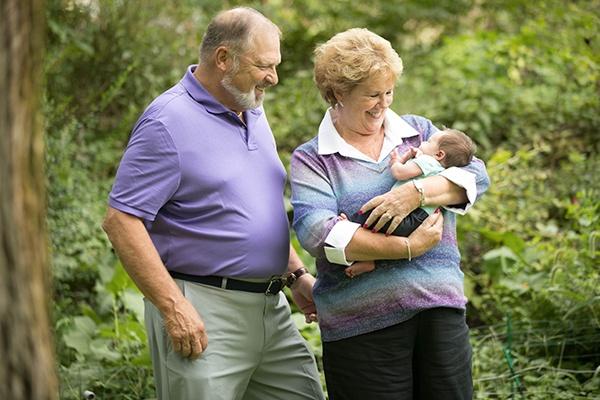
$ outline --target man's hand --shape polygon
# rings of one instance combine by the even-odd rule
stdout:
[[[305,315],[305,319],[307,323],[318,322],[316,309],[312,295],[312,290],[316,279],[311,275],[307,273],[299,277],[297,281],[292,285],[291,290],[292,297],[295,303]]]
[[[168,273],[141,219],[113,208],[109,208],[103,226],[126,270],[141,291],[158,309],[162,315],[166,331],[172,340],[174,350],[184,357],[197,358],[206,349],[208,341],[203,322],[195,309],[182,294],[180,289]]]
[[[171,310],[167,313],[162,313],[166,331],[172,341],[174,351],[186,358],[195,359],[199,357],[207,347],[208,343],[208,338],[205,329],[204,323],[196,310],[188,300],[184,298],[174,304]]]

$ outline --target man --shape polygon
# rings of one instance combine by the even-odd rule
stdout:
[[[324,399],[314,359],[290,318],[289,306],[280,288],[287,283],[291,288],[293,297],[310,321],[317,320],[311,291],[315,280],[305,269],[289,242],[289,229],[283,201],[285,171],[277,155],[273,136],[261,106],[265,89],[278,83],[276,68],[280,62],[280,31],[272,22],[253,9],[237,8],[218,14],[209,25],[202,41],[199,66],[190,66],[180,82],[154,100],[136,123],[116,176],[103,226],[127,271],[146,297],[146,321],[159,399]]]

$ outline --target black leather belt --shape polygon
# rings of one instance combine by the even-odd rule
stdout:
[[[216,276],[203,276],[191,275],[179,272],[169,271],[169,274],[174,278],[203,284],[226,289],[257,293],[263,293],[266,295],[274,295],[280,292],[286,284],[287,280],[286,276],[275,276],[266,282],[253,282]]]

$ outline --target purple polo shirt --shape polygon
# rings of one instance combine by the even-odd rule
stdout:
[[[274,138],[262,108],[247,110],[244,114],[246,125],[230,110],[226,108],[204,89],[192,74],[196,66],[190,66],[181,81],[155,99],[144,112],[135,125],[117,173],[109,199],[109,206],[142,219],[164,263],[169,270],[196,275],[216,275],[230,277],[265,278],[286,271],[289,255],[289,229],[283,198],[286,173],[277,153]]]

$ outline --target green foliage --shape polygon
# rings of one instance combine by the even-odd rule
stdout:
[[[474,350],[473,367],[475,399],[506,399],[510,398],[542,400],[551,399],[585,399],[596,398],[600,385],[600,377],[596,370],[583,368],[573,369],[573,358],[564,357],[564,364],[543,356],[537,356],[532,352],[519,346],[519,350],[512,349],[511,354],[514,370],[513,374],[508,366],[506,359],[501,356],[507,349],[507,325],[497,324],[479,329],[472,329],[472,342]],[[551,344],[556,338],[547,336],[544,329],[535,330],[518,324],[513,332],[515,339],[528,342],[529,346],[540,348],[547,343]],[[555,325],[564,325],[562,320]]]
[[[396,96],[400,109],[427,115],[434,120],[467,132],[488,152],[500,142],[517,149],[522,142],[552,137],[582,148],[582,144],[571,142],[575,135],[586,145],[596,145],[596,129],[600,122],[600,98],[598,94],[600,47],[594,38],[600,20],[590,4],[570,3],[563,7],[552,1],[535,3],[535,16],[525,21],[516,32],[502,32],[484,29],[445,38],[443,45],[433,51],[429,57],[421,59],[408,67],[399,92],[412,94],[408,96]]]
[[[197,61],[197,45],[200,41],[198,26],[206,24],[206,17],[201,13],[202,9],[180,7],[176,2],[163,2],[104,0],[96,2],[75,2],[60,0],[48,1],[49,51],[45,67],[47,82],[47,96],[58,112],[55,116],[73,116],[91,129],[86,133],[101,137],[106,133],[117,132],[123,140],[132,125],[150,99],[172,85],[182,76],[184,67]],[[57,118],[57,124],[64,124],[64,120]]]
[[[312,75],[305,71],[301,71],[296,76],[281,83],[267,100],[269,105],[267,112],[270,124],[277,142],[280,156],[285,165],[289,167],[289,161],[292,151],[301,143],[310,139],[315,136],[326,107],[312,80]]]
[[[152,373],[146,344],[141,297],[117,261],[100,226],[114,173],[130,130],[145,106],[158,94],[179,81],[186,66],[196,62],[200,36],[210,16],[222,8],[238,5],[256,7],[274,20],[283,31],[280,84],[269,92],[264,105],[285,167],[294,147],[314,136],[326,106],[312,82],[312,52],[315,45],[350,27],[366,27],[390,40],[405,62],[405,72],[395,94],[395,111],[425,115],[436,123],[466,130],[480,145],[479,155],[487,160],[492,185],[488,194],[458,223],[470,307],[468,314],[473,333],[476,399],[519,397],[518,377],[526,398],[580,399],[600,393],[599,357],[600,297],[598,263],[600,240],[597,128],[600,124],[598,24],[599,1],[424,1],[420,0],[355,2],[347,0],[330,2],[277,0],[244,2],[111,0],[89,1],[48,0],[48,49],[45,70],[47,88],[45,96],[48,214],[55,292],[54,317],[62,399],[76,399],[87,388],[102,398],[139,399],[153,397]],[[321,362],[320,334],[317,324],[305,324],[303,316],[292,306],[294,320]],[[291,237],[305,264],[314,272],[314,261]]]
[[[54,131],[52,135],[47,135],[46,146],[46,154],[48,198],[48,227],[50,234],[54,284],[56,293],[67,293],[71,295],[59,298],[60,306],[69,309],[79,300],[91,301],[92,289],[98,276],[98,267],[105,264],[110,257],[109,244],[100,227],[110,182],[106,179],[100,180],[95,173],[95,166],[106,164],[113,165],[117,160],[114,156],[108,157],[110,153],[102,150],[99,146],[86,143],[83,139],[83,126],[78,122],[72,119],[69,123]],[[104,149],[110,149],[110,144],[106,141]]]
[[[469,216],[460,222],[464,257],[472,319],[480,324],[493,325],[509,316],[518,326],[511,336],[517,365],[526,386],[531,385],[552,388],[552,392],[569,388],[569,393],[585,394],[599,388],[597,374],[593,373],[600,363],[600,272],[598,268],[599,249],[596,243],[600,232],[600,184],[593,176],[600,166],[600,157],[596,154],[587,156],[580,153],[571,153],[551,172],[547,167],[548,154],[555,151],[554,146],[548,145],[513,152],[499,149],[487,163],[493,186]],[[482,361],[481,352],[477,364],[482,376],[497,376],[496,380],[480,381],[480,391],[494,391],[499,379],[505,381],[509,378],[506,366],[502,369]],[[483,348],[499,345],[489,338],[478,338],[475,345]],[[501,336],[505,346],[509,335],[491,331],[496,341]],[[548,393],[533,396],[538,389],[533,389],[529,398],[543,399]]]
[[[154,389],[152,383],[152,370],[150,366],[150,358],[146,344],[146,335],[143,323],[143,301],[141,295],[119,263],[115,268],[105,267],[100,270],[100,278],[96,285],[95,307],[83,306],[81,310],[82,314],[74,317],[65,315],[56,322],[57,332],[60,336],[62,349],[60,353],[61,399],[78,399],[83,390],[91,390],[101,398],[120,398],[137,399],[147,397],[152,397]],[[123,396],[123,387],[129,391]]]

